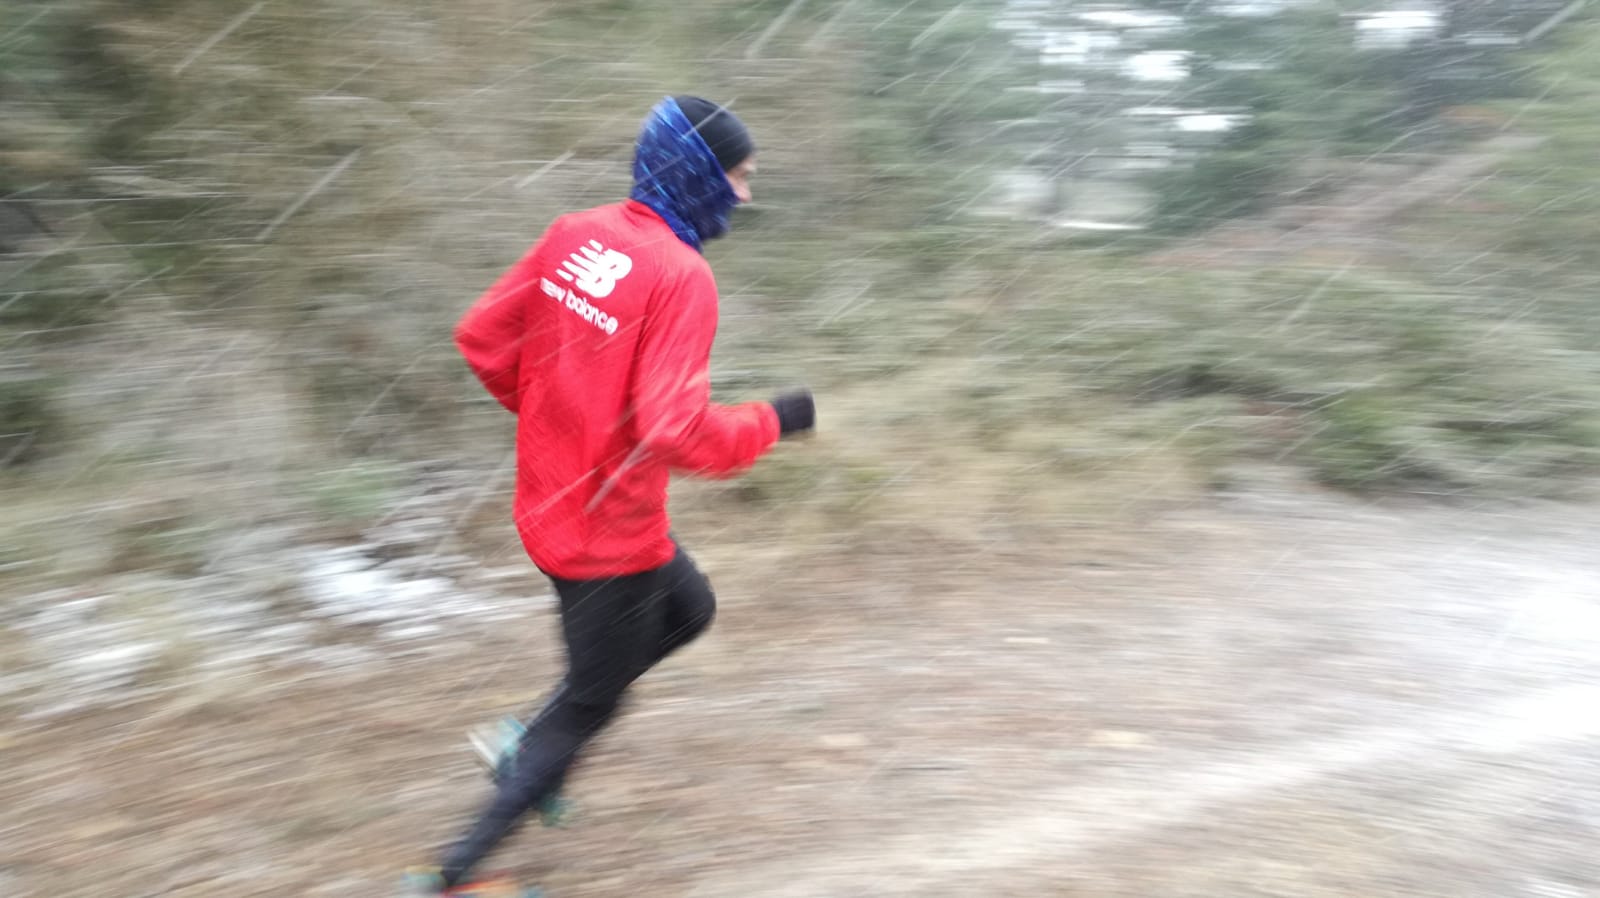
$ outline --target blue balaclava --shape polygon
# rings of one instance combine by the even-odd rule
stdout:
[[[634,185],[629,197],[650,207],[670,225],[677,236],[699,252],[706,241],[722,236],[728,229],[729,216],[738,201],[723,167],[736,165],[754,151],[747,132],[737,118],[725,108],[695,97],[666,97],[652,109],[637,139],[633,169]]]

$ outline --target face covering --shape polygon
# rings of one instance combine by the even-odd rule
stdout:
[[[670,97],[664,99],[653,108],[638,137],[633,166],[634,185],[629,197],[648,206],[664,219],[678,237],[700,252],[703,243],[727,233],[730,212],[739,202],[718,160],[675,101]]]

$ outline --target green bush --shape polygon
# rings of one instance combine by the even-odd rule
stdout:
[[[1541,493],[1565,476],[1594,471],[1600,423],[1600,373],[1594,353],[1566,348],[1540,323],[1516,319],[1516,304],[1351,273],[1334,279],[1291,272],[1150,274],[1122,266],[1079,267],[1071,274],[1042,262],[1018,284],[1061,284],[1076,276],[1078,288],[1040,300],[971,336],[993,359],[983,379],[951,399],[952,417],[992,433],[1042,420],[1072,418],[1087,396],[1104,396],[1125,404],[1127,415],[1146,423],[1140,439],[1196,448],[1213,467],[1223,455],[1297,459],[1315,476],[1345,488]],[[1235,424],[1208,425],[1202,441],[1178,436],[1201,420],[1235,415],[1271,416],[1284,424],[1273,439],[1223,439]],[[1232,414],[1194,403],[1209,396],[1244,400]],[[1151,406],[1206,408],[1206,415],[1146,413]],[[1115,417],[1087,425],[1116,429]]]
[[[34,459],[47,452],[59,432],[60,419],[55,397],[61,388],[59,381],[31,371],[0,370],[0,468],[19,465]]]

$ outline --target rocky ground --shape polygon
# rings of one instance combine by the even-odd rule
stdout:
[[[219,682],[259,676],[286,665],[338,671],[435,651],[439,638],[527,618],[543,610],[550,597],[530,594],[530,568],[523,564],[492,569],[461,553],[457,537],[460,510],[473,502],[468,489],[439,475],[423,475],[414,497],[352,542],[319,545],[292,527],[258,527],[207,554],[202,569],[190,575],[141,571],[97,577],[91,585],[26,592],[7,599],[0,611],[16,649],[0,682],[0,696],[25,718],[41,720],[213,688]]]
[[[758,550],[705,538],[699,557],[719,588],[722,613],[709,636],[639,684],[629,713],[604,735],[570,782],[575,813],[567,829],[528,829],[496,860],[561,897],[649,894],[695,896],[1023,895],[1600,896],[1600,654],[1600,511],[1575,506],[1435,507],[1365,504],[1292,487],[1262,488],[1168,510],[1137,527],[1088,528],[1005,544],[873,538],[845,550]],[[13,637],[30,661],[7,675],[8,717],[0,737],[0,878],[8,894],[61,896],[390,895],[395,872],[451,836],[485,794],[463,731],[500,712],[535,706],[561,664],[545,589],[523,569],[492,574],[428,549],[449,520],[422,517],[360,547],[256,553],[280,587],[249,599],[219,571],[181,583],[147,583],[190,648],[182,660],[156,635],[117,631],[128,596],[46,594],[11,608]]]

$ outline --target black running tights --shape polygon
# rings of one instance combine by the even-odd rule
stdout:
[[[663,659],[698,636],[710,625],[715,612],[715,598],[708,581],[680,546],[670,563],[650,571],[600,580],[572,581],[551,578],[559,598],[562,628],[568,656],[568,672],[542,710],[529,721],[513,765],[471,829],[447,854],[441,870],[448,886],[456,885],[519,825],[529,810],[557,791],[578,753],[614,715],[627,686]]]

